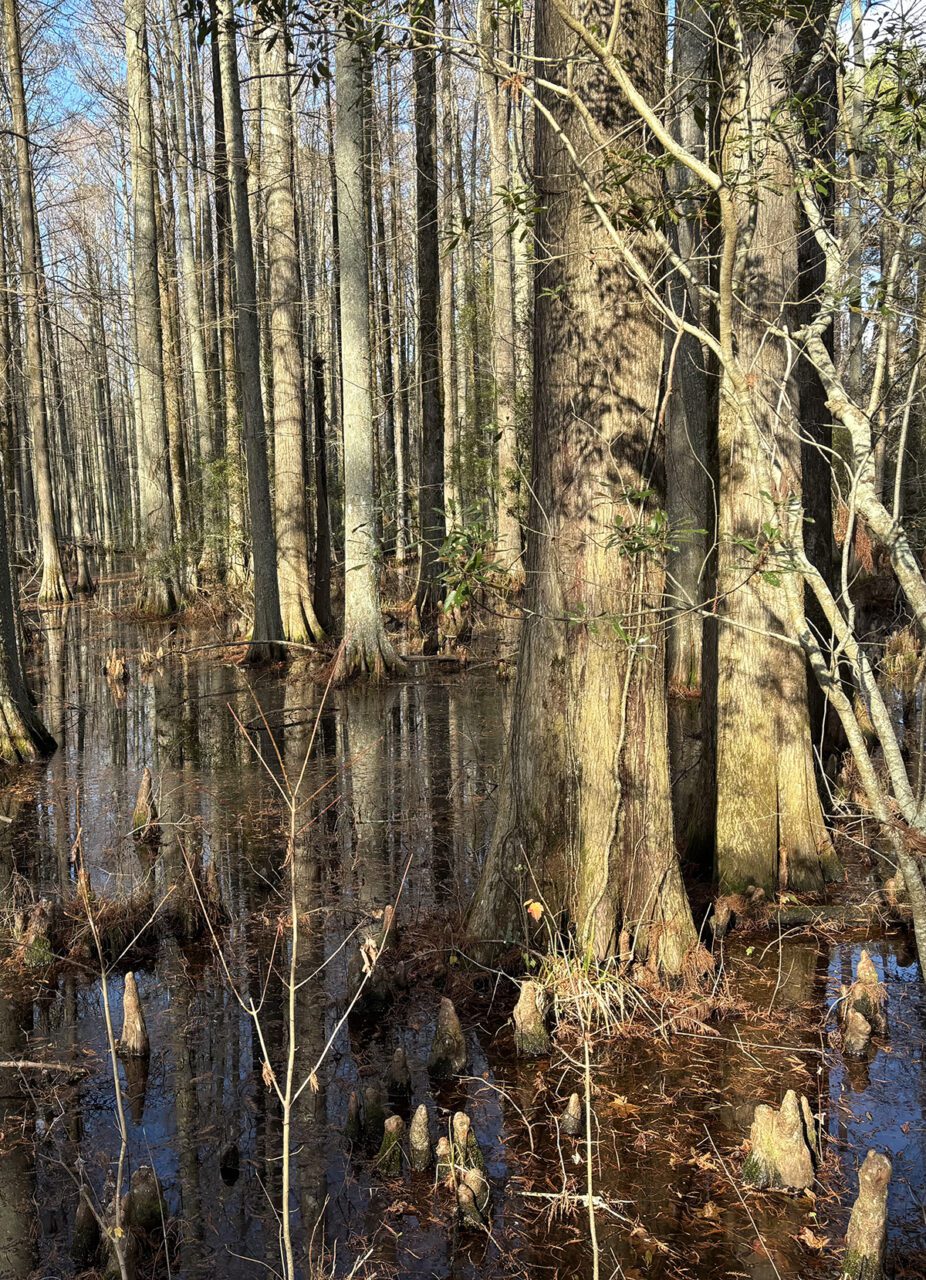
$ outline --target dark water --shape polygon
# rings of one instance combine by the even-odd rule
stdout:
[[[154,1165],[173,1221],[163,1275],[241,1277],[280,1274],[282,1109],[262,1077],[264,1055],[282,1080],[289,1041],[286,979],[294,963],[297,1081],[324,1055],[316,1089],[307,1086],[293,1109],[291,1215],[298,1274],[418,1277],[591,1276],[588,1214],[572,1193],[585,1192],[585,1145],[555,1138],[554,1116],[581,1082],[579,1046],[567,1043],[550,1064],[518,1064],[503,1020],[513,999],[510,984],[462,976],[445,927],[467,902],[492,820],[507,694],[488,666],[453,675],[423,664],[411,679],[382,689],[334,692],[319,715],[321,688],[307,673],[251,677],[208,650],[174,654],[145,672],[141,650],[194,648],[209,637],[140,629],[97,605],[44,616],[39,679],[44,713],[62,747],[46,766],[19,780],[0,800],[0,878],[7,887],[18,874],[45,896],[73,899],[76,843],[99,901],[152,889],[154,903],[197,911],[185,863],[214,864],[229,919],[214,943],[184,944],[166,935],[159,948],[132,952],[152,1046],[148,1078],[119,1066],[126,1094],[129,1166]],[[590,1047],[597,1129],[593,1168],[600,1276],[834,1277],[858,1164],[870,1145],[893,1154],[889,1250],[898,1275],[923,1275],[926,1204],[922,984],[906,939],[899,935],[829,944],[803,936],[728,942],[723,961],[740,1003],[740,1014],[668,1042],[655,1034]],[[74,1275],[70,1244],[81,1178],[106,1202],[120,1146],[98,968],[88,947],[53,986],[32,989],[23,975],[0,1002],[0,1056],[88,1064],[86,1075],[0,1071],[0,1278]],[[475,1239],[454,1226],[447,1196],[423,1176],[384,1184],[363,1155],[350,1159],[343,1131],[349,1092],[378,1079],[397,1044],[407,1049],[415,1102],[429,1098],[435,1135],[461,1104],[472,1114],[486,1154],[493,1190],[492,1231]],[[829,1135],[816,1198],[738,1192],[736,1176],[756,1101],[778,1102],[787,1086],[806,1093]],[[394,1012],[375,1024],[344,1024],[348,940],[358,923],[397,897],[410,987]],[[826,1013],[863,944],[868,945],[889,986],[891,1037],[869,1064],[847,1067],[832,1046]],[[471,1051],[467,1077],[434,1095],[425,1068],[440,985],[451,990],[460,1005]],[[145,764],[154,771],[163,839],[155,857],[129,835],[136,786]],[[292,961],[286,799],[302,774],[292,881],[300,943]],[[106,975],[116,1034],[120,1027],[125,959]],[[130,680],[114,684],[101,670],[113,647],[126,656]],[[245,1008],[260,1006],[260,1032]]]

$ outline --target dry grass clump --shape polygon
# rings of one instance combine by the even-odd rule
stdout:
[[[908,696],[912,694],[920,678],[922,657],[920,645],[915,636],[912,627],[906,626],[895,631],[889,636],[885,644],[881,666],[883,674],[892,687]]]
[[[573,1029],[609,1037],[659,1034],[668,1037],[673,1031],[696,1030],[716,1035],[706,1022],[724,1007],[724,991],[715,986],[705,989],[704,980],[713,970],[713,959],[702,947],[697,947],[688,959],[679,982],[670,986],[648,965],[626,963],[618,958],[599,964],[560,949],[541,956],[534,979],[545,989],[560,1035]]]
[[[577,1026],[589,1031],[615,1035],[625,1031],[634,1020],[641,1017],[652,1023],[655,1011],[646,992],[632,976],[630,968],[618,962],[599,965],[562,951],[546,953],[540,960],[535,979],[543,988],[549,999],[557,1026]]]

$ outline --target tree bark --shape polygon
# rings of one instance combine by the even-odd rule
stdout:
[[[535,279],[534,422],[525,622],[495,829],[468,923],[476,939],[505,941],[529,929],[523,903],[540,898],[556,926],[571,928],[583,953],[603,959],[614,953],[623,930],[635,957],[679,973],[696,936],[675,850],[669,779],[663,626],[664,557],[658,545],[634,553],[619,535],[643,533],[661,506],[664,443],[659,401],[663,346],[661,326],[588,214],[585,191],[569,146],[583,150],[586,128],[578,111],[542,89],[536,131],[538,269]],[[637,200],[651,194],[641,161],[650,142],[597,63],[574,56],[576,46],[554,0],[543,0],[537,11],[536,53],[549,80],[570,83],[605,135],[622,137],[622,161],[636,167],[627,184]],[[657,7],[626,11],[618,44],[633,53],[634,76],[643,94],[660,95],[666,19]],[[648,263],[656,259],[654,245],[636,228],[635,250]],[[609,158],[596,151],[585,167],[594,186]],[[606,26],[613,15],[604,0],[595,0],[591,17]]]
[[[294,188],[294,146],[290,78],[283,26],[272,25],[263,33],[262,70],[264,78],[262,160],[267,229],[270,288],[270,327],[273,376],[272,406],[275,448],[275,504],[280,605],[284,638],[299,643],[321,642],[325,634],[314,609],[310,581],[306,489],[305,424],[305,393],[300,316],[301,288]]]
[[[460,429],[458,383],[458,346],[455,340],[456,276],[453,231],[454,182],[452,46],[451,39],[452,0],[443,0],[440,80],[441,224],[442,244],[440,290],[442,384],[444,423],[444,471],[446,508],[451,523],[461,528],[464,522],[459,485],[460,455],[459,441]]]
[[[794,352],[770,329],[798,324],[798,210],[787,152],[777,132],[791,87],[786,67],[795,54],[795,31],[781,20],[767,28],[747,28],[748,58],[741,73],[750,116],[747,123],[734,90],[725,109],[723,165],[737,193],[739,279],[735,282],[731,319],[737,336],[739,365],[747,372],[745,397],[734,388],[726,371],[722,380],[719,422],[718,673],[716,696],[716,870],[721,892],[740,891],[754,884],[772,893],[783,887],[818,892],[837,870],[815,780],[804,653],[789,641],[789,595],[798,594],[803,609],[803,582],[794,574],[779,575],[763,568],[763,559],[787,519],[787,504],[801,499],[801,435]],[[748,129],[751,148],[743,148]]]
[[[277,660],[285,654],[279,642],[283,637],[277,571],[277,551],[270,492],[266,435],[261,385],[260,346],[254,254],[248,199],[247,173],[237,54],[234,0],[222,0],[219,4],[218,40],[228,173],[228,181],[236,284],[237,356],[241,379],[244,442],[250,512],[254,614],[247,661],[255,663]]]
[[[364,35],[363,20],[345,12],[337,39],[335,161],[337,186],[340,278],[341,372],[344,453],[345,604],[343,641],[338,667],[339,679],[365,673],[377,678],[402,667],[384,627],[380,609],[374,503],[373,442],[374,435],[371,361],[369,260],[363,178],[365,90],[359,41]]]
[[[417,0],[412,12],[412,56],[414,87],[416,220],[417,246],[419,407],[420,411],[419,513],[420,550],[416,608],[427,649],[437,648],[442,565],[441,553],[446,534],[444,503],[444,422],[441,363],[439,207],[436,136],[437,112],[437,56],[434,0]]]
[[[53,487],[49,438],[50,427],[44,382],[39,269],[40,246],[35,197],[30,133],[24,86],[18,0],[2,0],[11,108],[15,141],[22,254],[22,285],[25,328],[25,364],[28,394],[29,420],[32,431],[36,502],[42,571],[38,598],[40,603],[58,603],[71,599],[60,554]]]
[[[716,421],[716,377],[709,377],[709,354],[692,334],[669,334],[667,341],[667,376],[670,380],[667,410],[667,510],[674,543],[668,557],[668,600],[671,616],[667,645],[667,674],[670,691],[699,693],[702,685],[702,616],[699,608],[710,595],[708,533],[714,522],[707,441]],[[701,0],[685,0],[676,7],[673,49],[672,133],[690,153],[705,157],[705,121],[709,110],[707,84],[710,67],[711,35],[709,16]],[[709,323],[708,308],[700,292],[707,284],[710,250],[705,211],[688,191],[689,173],[676,165],[670,173],[673,200],[685,212],[673,229],[677,250],[691,276],[690,284],[674,274],[669,281],[669,298],[675,312],[693,323]]]
[[[126,0],[126,51],[132,181],[134,310],[136,341],[137,424],[140,531],[143,559],[139,607],[150,617],[163,617],[178,608],[181,596],[174,548],[172,499],[169,484],[169,453],[165,413],[162,321],[158,277],[158,245],[155,202],[157,182],[145,0]]]
[[[482,0],[480,14],[480,51],[482,88],[486,106],[490,156],[493,327],[492,340],[494,368],[495,434],[497,441],[497,525],[496,558],[516,589],[524,582],[521,530],[517,512],[519,486],[516,420],[517,380],[512,241],[510,227],[510,213],[503,202],[512,185],[509,140],[508,68],[512,59],[512,23],[506,5]]]

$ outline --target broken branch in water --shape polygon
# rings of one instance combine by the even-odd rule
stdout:
[[[0,1069],[21,1070],[58,1071],[71,1074],[86,1074],[90,1072],[90,1068],[86,1066],[56,1062],[45,1062],[30,1060],[0,1060]]]

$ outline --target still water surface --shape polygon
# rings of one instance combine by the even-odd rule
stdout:
[[[153,1164],[177,1227],[169,1265],[172,1276],[244,1278],[279,1271],[281,1111],[262,1077],[263,1052],[242,1002],[257,1001],[272,1069],[283,1072],[287,1047],[288,885],[286,795],[304,771],[293,866],[300,934],[295,1019],[299,1079],[333,1040],[317,1085],[302,1092],[294,1118],[292,1217],[301,1274],[471,1278],[589,1276],[592,1268],[585,1209],[558,1199],[560,1190],[584,1191],[584,1147],[556,1140],[552,1119],[578,1081],[568,1062],[518,1064],[504,1022],[513,991],[503,980],[467,1003],[445,926],[466,904],[491,825],[507,693],[489,665],[454,675],[429,665],[382,689],[333,692],[320,715],[321,688],[306,672],[255,676],[223,662],[192,633],[140,628],[96,603],[46,615],[38,677],[44,714],[61,746],[53,759],[0,798],[0,879],[23,875],[48,898],[74,896],[76,840],[96,895],[115,898],[153,888],[153,900],[197,910],[185,863],[213,864],[230,921],[220,934],[227,973],[209,941],[183,946],[170,936],[134,959],[152,1047],[148,1072],[121,1067],[127,1095],[130,1165]],[[745,1011],[700,1033],[595,1046],[596,1186],[602,1276],[834,1277],[857,1165],[870,1145],[893,1155],[890,1250],[900,1275],[922,1275],[926,1233],[924,1002],[921,981],[906,939],[899,934],[867,942],[889,986],[891,1035],[870,1064],[846,1065],[832,1045],[826,1014],[857,958],[861,938],[828,943],[798,935],[755,945],[729,939],[724,958]],[[0,1074],[0,1278],[68,1277],[78,1179],[87,1178],[102,1202],[119,1149],[99,978],[88,947],[82,961],[31,999],[24,983],[1,1003],[0,1056],[87,1063],[85,1077]],[[435,1136],[461,1104],[473,1115],[493,1186],[492,1233],[474,1240],[454,1227],[446,1198],[422,1175],[384,1185],[365,1156],[351,1158],[343,1132],[349,1093],[379,1079],[397,1044],[406,1049],[413,1080],[412,1104],[429,1101]],[[756,1101],[778,1102],[787,1086],[806,1092],[830,1136],[817,1198],[739,1193],[734,1180]],[[347,987],[346,942],[360,921],[398,896],[411,988],[392,1014],[356,1027],[341,1023]],[[468,1076],[435,1095],[425,1069],[437,1000],[433,980],[435,955],[445,982],[459,988],[470,1050]],[[134,796],[145,765],[154,773],[163,838],[154,854],[130,838]],[[110,681],[102,667],[113,648],[127,657],[128,682]],[[124,962],[107,979],[119,1033]],[[177,651],[147,671],[141,653],[169,644]]]

